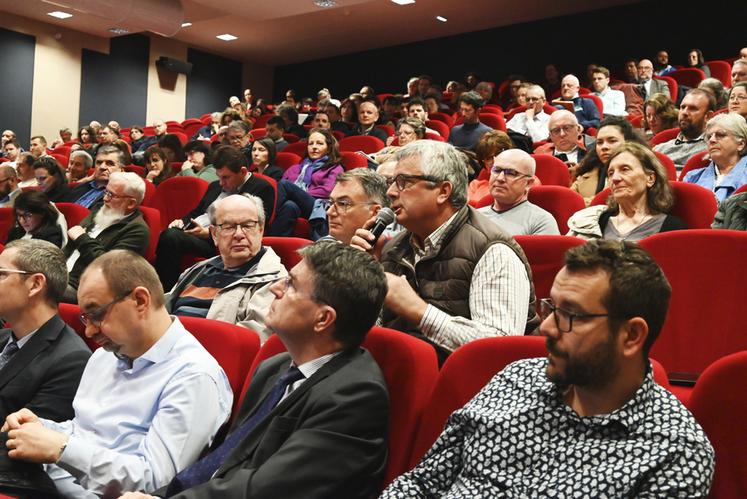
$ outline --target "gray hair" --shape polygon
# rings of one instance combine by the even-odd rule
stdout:
[[[97,158],[100,155],[116,154],[119,167],[122,168],[125,166],[125,156],[123,151],[114,145],[110,144],[105,144],[100,146],[97,150],[96,154]]]
[[[398,133],[401,126],[405,124],[413,128],[414,131],[418,137],[420,139],[424,138],[426,133],[426,127],[424,123],[420,119],[412,117],[406,117],[401,119],[397,122],[396,129]]]
[[[542,86],[535,84],[528,84],[526,88],[528,92],[530,90],[540,92],[544,100],[545,98],[546,100],[546,94],[544,89]]]
[[[475,88],[475,90],[486,89],[489,91],[489,97],[488,98],[492,97],[493,91],[493,86],[488,83],[483,81],[483,82],[478,83]]]
[[[86,168],[91,168],[93,164],[93,160],[91,156],[86,151],[82,150],[76,150],[70,154],[69,159],[74,159],[78,157],[82,157]]]
[[[745,144],[739,154],[743,156],[747,155],[747,122],[744,117],[736,113],[722,113],[711,118],[707,123],[705,128],[706,132],[711,128],[715,126],[720,126],[732,133],[737,139],[741,139]]]
[[[116,180],[121,180],[125,183],[124,191],[126,195],[131,196],[136,200],[138,207],[143,201],[146,188],[144,180],[134,172],[114,172],[110,174],[109,181]]]
[[[14,248],[18,249],[12,262],[21,270],[31,273],[40,273],[44,275],[47,283],[46,300],[56,307],[62,299],[68,283],[68,275],[65,256],[61,249],[50,242],[38,239],[18,239],[7,244],[6,250]]]
[[[452,185],[452,190],[450,201],[453,206],[458,209],[467,204],[467,165],[465,159],[454,146],[448,143],[428,140],[410,142],[395,152],[395,160],[399,162],[406,159],[415,157],[419,158],[423,174],[431,176],[441,181],[449,181]]]
[[[386,180],[384,176],[367,168],[356,168],[338,175],[336,179],[336,184],[353,181],[357,181],[361,186],[368,200],[379,204],[382,206],[390,206],[390,200],[386,194],[388,187]]]
[[[236,197],[246,198],[253,203],[257,211],[257,217],[260,226],[264,226],[266,220],[263,202],[259,197],[246,193],[241,194],[233,194],[212,203],[207,210],[207,214],[211,225],[217,225],[216,212],[219,206],[224,201]]]

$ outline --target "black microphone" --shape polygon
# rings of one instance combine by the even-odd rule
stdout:
[[[370,243],[372,247],[375,245],[380,235],[384,232],[385,228],[395,221],[396,217],[394,211],[387,207],[383,207],[378,213],[373,227],[368,230],[374,235],[374,239]]]

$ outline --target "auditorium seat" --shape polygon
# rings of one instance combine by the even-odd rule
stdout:
[[[144,220],[148,226],[150,231],[150,239],[144,256],[152,265],[155,261],[156,251],[158,240],[163,229],[161,214],[159,211],[153,208],[145,206],[140,206],[140,209],[143,215]]]
[[[282,152],[295,154],[303,158],[306,156],[307,148],[307,143],[304,139],[299,141],[291,144],[290,143],[284,148]]]
[[[202,121],[198,119],[191,118],[185,120],[181,123],[185,134],[190,138],[196,134],[199,130],[205,126]]]
[[[558,236],[548,235],[532,235],[530,236],[515,236],[515,240],[523,249],[531,268],[536,297],[538,305],[540,299],[549,297],[551,288],[555,277],[564,264],[564,256],[567,250],[585,243],[584,239],[562,235]]]
[[[291,133],[283,133],[283,137],[289,144],[299,142],[300,138],[298,135]]]
[[[80,319],[80,307],[76,304],[59,303],[58,307],[60,318],[78,334],[84,341],[91,351],[94,351],[100,347],[96,342],[85,335],[85,327]]]
[[[580,94],[583,98],[588,99],[593,101],[599,112],[600,116],[600,120],[604,118],[604,108],[602,99],[599,97],[590,93],[582,94],[580,91]]]
[[[667,83],[672,101],[676,102],[679,90],[679,86],[677,82],[672,78],[668,76],[654,76],[653,79],[661,80]]]
[[[54,204],[55,206],[65,218],[68,228],[79,225],[84,218],[90,213],[90,209],[74,203],[67,203],[59,202]]]
[[[709,497],[715,499],[747,498],[747,427],[745,423],[747,410],[747,350],[719,358],[704,370],[693,390],[689,401],[688,407],[704,430],[715,451],[715,471],[713,483]]]
[[[551,213],[557,222],[560,234],[562,235],[568,232],[567,222],[571,215],[580,210],[585,208],[583,197],[568,188],[554,185],[537,185],[529,189],[528,200],[532,203]]]
[[[672,188],[674,197],[674,203],[670,214],[678,217],[683,220],[689,229],[706,229],[710,228],[718,207],[715,197],[711,191],[695,184],[680,182],[674,182],[670,181],[669,183]],[[595,195],[590,204],[597,205],[605,204],[611,190],[607,188]]]
[[[255,119],[253,126],[256,128],[264,128],[269,120],[270,119],[276,115],[273,113],[268,113],[262,115]]]
[[[653,136],[650,140],[650,145],[653,147],[657,145],[671,140],[676,138],[680,131],[680,128],[671,128],[660,132]]]
[[[448,139],[450,133],[450,129],[444,122],[437,120],[430,119],[425,122],[426,127],[436,131],[445,139]]]
[[[368,159],[367,157],[356,152],[346,151],[341,151],[342,165],[346,171],[356,168],[364,168],[368,167]]]
[[[393,330],[375,326],[369,332],[363,344],[380,366],[388,387],[390,404],[389,455],[383,486],[387,485],[395,478],[407,470],[418,425],[423,409],[436,381],[438,370],[436,355],[432,346],[412,336]],[[264,344],[255,358],[246,381],[243,392],[248,388],[251,378],[258,365],[269,357],[285,351],[285,347],[277,336],[273,334]]]
[[[186,145],[186,144],[189,140],[189,138],[181,131],[170,131],[169,129],[168,133],[171,134],[176,135],[180,142],[182,146]]]
[[[0,207],[0,242],[5,243],[7,240],[8,234],[10,230],[13,226],[15,222],[14,209],[11,207]]]
[[[535,175],[543,185],[554,185],[566,187],[570,187],[570,176],[568,167],[564,162],[550,154],[532,154],[531,156],[535,159],[536,165],[536,170]]]
[[[524,106],[518,106],[511,109],[504,115],[504,119],[507,124],[517,113],[524,112],[528,109]],[[546,102],[543,105],[543,111],[547,114],[551,114],[558,109],[552,106]]]
[[[291,237],[282,237],[266,236],[262,238],[262,245],[271,247],[280,258],[282,263],[288,271],[301,261],[301,257],[298,253],[298,250],[312,243],[312,241],[303,238]]]
[[[146,172],[145,167],[137,165],[126,165],[123,169],[127,172],[131,172],[135,173],[142,178],[145,178],[146,174]]]
[[[732,67],[727,61],[721,60],[714,60],[712,61],[706,61],[706,64],[709,68],[712,77],[718,79],[726,88],[730,88],[732,85],[731,71]]]
[[[668,180],[673,181],[678,180],[677,177],[676,167],[672,159],[663,153],[657,151],[653,151],[657,158],[665,169],[667,173]]]
[[[668,74],[667,76],[675,80],[679,85],[683,85],[692,88],[697,88],[699,84],[706,76],[702,70],[697,68],[682,68]]]
[[[251,135],[254,140],[262,138],[266,135],[266,128],[254,128],[250,131]]]
[[[170,178],[161,183],[157,186],[155,194],[150,205],[161,213],[162,228],[167,228],[170,223],[174,220],[185,216],[198,205],[205,193],[209,184],[200,178],[179,176]]]
[[[685,176],[689,171],[699,169],[707,166],[711,161],[705,157],[709,154],[707,150],[698,153],[690,157],[685,164],[680,174],[679,180],[683,181]]]
[[[156,185],[151,182],[145,180],[145,191],[142,203],[141,202],[142,206],[151,206],[156,190]]]
[[[395,135],[395,130],[393,126],[387,125],[379,124],[375,127],[387,133],[387,136],[391,136],[390,137]]]
[[[275,165],[285,170],[297,164],[300,164],[302,160],[302,157],[298,155],[284,150],[284,151],[277,153],[275,161]]]
[[[438,113],[433,113],[429,114],[429,120],[437,120],[442,122],[446,124],[451,129],[454,125],[454,120],[449,114],[441,112],[436,112]]]
[[[376,153],[385,147],[385,143],[376,137],[355,135],[344,138],[339,144],[340,151],[346,151],[353,152],[362,151],[368,154]]]

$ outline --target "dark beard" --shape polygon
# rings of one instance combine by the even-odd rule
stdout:
[[[562,391],[571,385],[593,389],[604,388],[618,374],[619,367],[615,359],[614,337],[610,334],[607,342],[600,344],[582,358],[571,358],[566,352],[560,352],[555,349],[555,341],[547,336],[546,343],[547,349],[556,357],[564,360],[566,364],[564,373],[557,372],[547,375],[549,380]]]

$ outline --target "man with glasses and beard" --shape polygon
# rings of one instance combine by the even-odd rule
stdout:
[[[515,361],[492,379],[467,405],[451,414],[444,431],[420,464],[392,484],[381,497],[389,499],[431,496],[487,497],[510,496],[548,497],[704,497],[708,496],[714,468],[714,451],[699,425],[676,397],[654,382],[648,354],[665,320],[671,288],[660,268],[645,250],[626,241],[595,240],[566,252],[565,265],[556,276],[549,298],[542,300],[541,334],[546,337],[548,357]]]
[[[106,252],[116,249],[126,249],[144,255],[149,242],[150,231],[139,209],[145,194],[145,185],[143,179],[133,172],[115,172],[110,176],[103,194],[103,205],[93,210],[79,225],[72,227],[68,230],[69,244],[65,247],[69,280],[63,301],[67,303],[76,303],[77,289],[81,274],[94,259]]]
[[[16,171],[13,167],[6,164],[0,164],[0,207],[13,207],[15,199],[22,191],[18,186],[18,179]]]
[[[8,457],[47,465],[44,469],[53,480],[61,497],[78,498],[115,497],[126,491],[141,490],[153,491],[166,484],[181,470],[196,460],[209,445],[220,428],[229,419],[233,396],[227,377],[216,361],[184,327],[177,318],[170,316],[164,306],[164,294],[157,275],[149,263],[131,251],[115,250],[99,257],[83,273],[78,294],[86,336],[102,346],[94,352],[85,368],[73,404],[75,414],[72,419],[58,423],[42,418],[27,408],[9,415],[0,431],[8,432]]]

